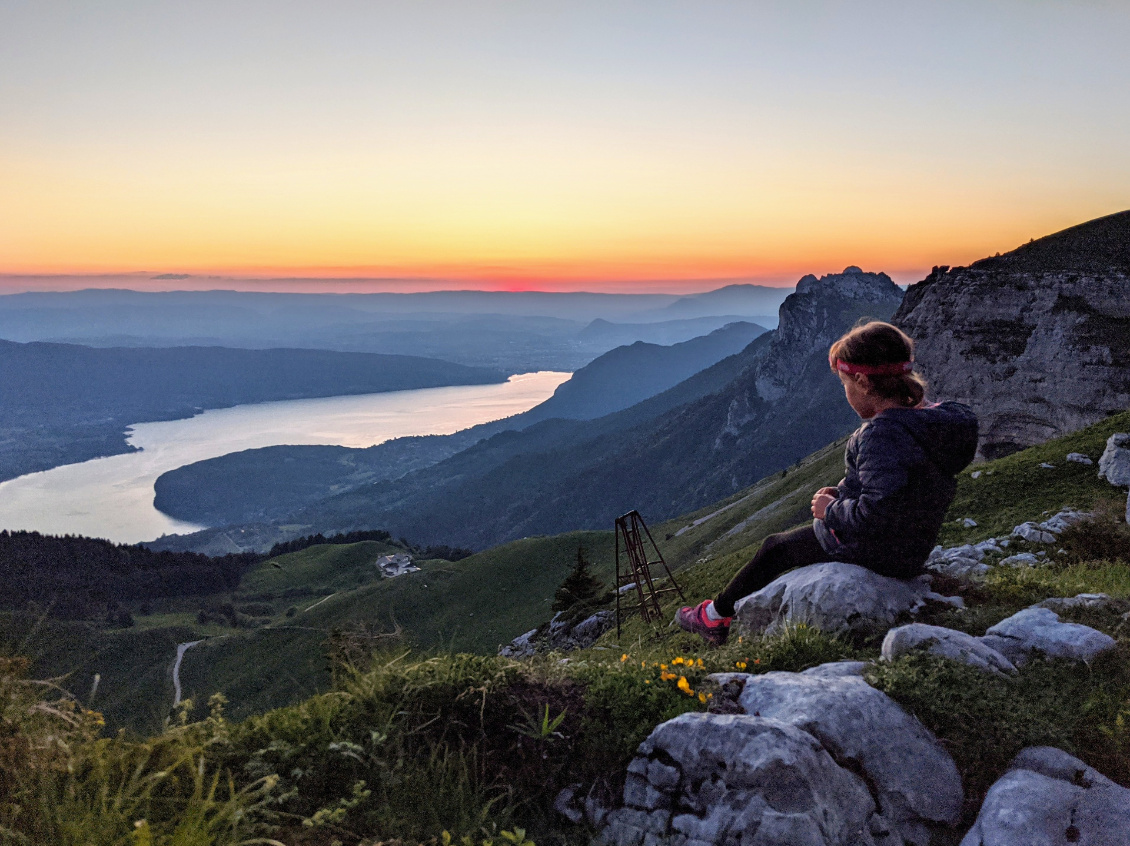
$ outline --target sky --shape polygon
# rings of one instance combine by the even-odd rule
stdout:
[[[934,264],[960,265],[1130,205],[1130,3],[1047,0],[760,2],[571,0],[346,2],[71,2],[0,0],[0,291],[113,285],[150,288],[229,287],[232,277],[263,289],[402,290],[453,288],[690,292],[736,281],[792,286],[805,273],[837,272],[852,263],[906,283],[922,279]]]

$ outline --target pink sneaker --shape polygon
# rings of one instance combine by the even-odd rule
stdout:
[[[723,645],[727,640],[732,617],[726,617],[718,621],[711,621],[706,614],[706,606],[712,600],[705,600],[696,607],[684,606],[676,613],[675,621],[683,630],[700,635],[711,644],[717,646]]]

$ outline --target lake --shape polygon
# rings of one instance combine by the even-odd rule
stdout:
[[[276,445],[336,445],[364,448],[397,437],[452,433],[479,424],[521,413],[549,398],[570,373],[545,371],[515,375],[502,384],[443,387],[362,395],[272,402],[206,411],[190,419],[135,424],[128,431],[128,441],[142,451],[62,466],[0,483],[0,529],[38,531],[48,534],[78,534],[126,543],[152,540],[163,534],[192,532],[204,527],[172,519],[153,508],[153,485],[158,476],[177,467],[236,451]]]

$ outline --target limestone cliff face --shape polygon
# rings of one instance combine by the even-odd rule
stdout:
[[[973,406],[981,422],[980,455],[991,459],[1075,430],[1130,406],[1130,212],[1122,212],[1034,241],[1009,254],[979,261],[967,268],[936,268],[925,280],[911,287],[893,320],[917,340],[917,363],[930,383],[931,397],[958,400]]]

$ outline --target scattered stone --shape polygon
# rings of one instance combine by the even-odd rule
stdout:
[[[977,479],[981,476],[983,471],[978,470],[973,472],[970,475],[972,479]]]
[[[931,553],[925,565],[928,570],[956,578],[978,578],[988,572],[990,568],[982,562],[988,550],[983,543],[976,545],[965,545],[948,549],[937,546]]]
[[[854,675],[807,674],[773,672],[750,677],[739,695],[739,703],[746,713],[787,723],[813,735],[839,764],[862,769],[888,824],[906,841],[925,845],[930,839],[928,824],[955,825],[960,819],[963,792],[960,776],[950,755],[924,727],[886,695]]]
[[[863,780],[839,766],[813,736],[784,722],[754,716],[689,713],[659,725],[641,745],[628,769],[622,808],[609,812],[599,840],[617,846],[654,846],[662,842],[698,846],[727,843],[766,846],[876,846],[871,825],[878,822],[874,802]]]
[[[1093,461],[1087,456],[1083,454],[1075,452],[1067,454],[1065,461],[1072,462],[1090,466],[1093,465]]]
[[[962,521],[962,526],[965,528],[975,528],[978,524],[971,518],[966,517]]]
[[[1007,546],[1007,540],[1004,540],[1002,545],[1002,539],[993,538],[975,544],[974,548],[980,552],[983,556],[989,554],[999,554],[1003,552],[1005,546]]]
[[[1044,600],[1031,607],[1046,608],[1058,614],[1068,610],[1085,609],[1102,609],[1113,606],[1122,606],[1126,605],[1126,600],[1116,600],[1106,594],[1081,593],[1073,597],[1052,597]]]
[[[1055,541],[1055,536],[1050,532],[1042,530],[1039,525],[1034,522],[1027,522],[1013,528],[1012,536],[1034,543],[1051,543]]]
[[[784,574],[760,590],[740,600],[736,605],[735,623],[751,632],[772,634],[788,624],[805,623],[830,634],[841,634],[848,631],[865,632],[885,631],[903,614],[916,612],[922,605],[930,589],[923,579],[900,580],[879,575],[861,566],[839,562],[827,562],[802,567]]]
[[[1024,566],[1033,567],[1039,563],[1039,559],[1034,553],[1019,553],[1003,558],[999,563],[1003,566],[1019,567]]]
[[[1130,792],[1064,751],[1050,747],[1030,747],[1019,753],[1012,761],[1008,772],[990,788],[974,825],[961,842],[961,846],[1031,846],[1038,844],[1074,843],[1107,846],[1130,846]]]
[[[540,653],[555,651],[562,652],[588,648],[592,646],[601,635],[615,625],[615,613],[610,610],[602,610],[576,623],[567,620],[564,612],[560,612],[554,616],[547,627],[540,627],[525,633],[516,638],[509,644],[500,647],[499,654],[504,657],[517,658],[525,658]]]
[[[1091,512],[1085,512],[1073,510],[1065,510],[1059,512],[1047,520],[1039,524],[1039,528],[1044,531],[1056,534],[1075,524],[1091,518],[1094,516]]]
[[[1045,462],[1041,462],[1039,465],[1040,468],[1047,469],[1054,469],[1055,465]]]
[[[888,632],[882,644],[881,655],[883,660],[892,661],[913,651],[923,650],[932,655],[960,662],[999,676],[1015,673],[1016,667],[1000,653],[971,635],[943,627],[916,623],[896,628]]]
[[[1099,469],[1098,475],[1113,485],[1123,487],[1130,486],[1130,433],[1115,433],[1108,438],[1104,451],[1098,462]]]
[[[988,629],[981,641],[1002,654],[1018,667],[1024,664],[1036,651],[1048,658],[1060,658],[1088,662],[1098,655],[1115,647],[1114,638],[1085,625],[1061,622],[1054,611],[1045,607],[1033,607],[1022,610]]]

